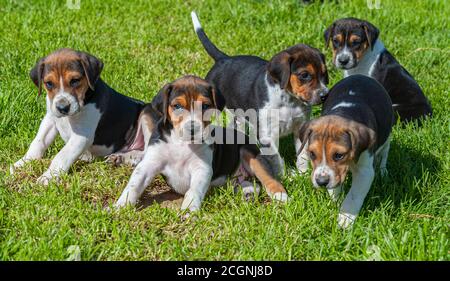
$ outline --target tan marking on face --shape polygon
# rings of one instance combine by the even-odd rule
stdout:
[[[360,60],[368,49],[369,45],[367,41],[361,43],[360,47],[354,51],[357,61],[359,62]]]
[[[88,86],[89,88],[87,78],[83,72],[79,56],[74,51],[68,50],[63,50],[49,55],[45,60],[44,75],[43,80],[45,89],[50,99],[53,99],[55,95],[59,92],[62,87],[64,91],[76,97],[79,103],[83,102]],[[49,81],[53,83],[53,87],[50,89],[44,84]],[[72,79],[79,79],[79,82],[73,86],[71,84]],[[79,65],[79,70],[73,69],[73,67]]]
[[[342,46],[344,42],[344,35],[340,33],[337,34],[333,35],[332,34],[332,39],[335,40],[337,40],[339,42],[339,46]],[[338,49],[338,47],[337,49],[332,41],[332,49],[333,57],[333,61],[335,61]]]
[[[318,79],[317,69],[310,64],[306,65],[308,67],[300,68],[295,73],[291,74],[290,79],[290,91],[296,95],[304,101],[310,101],[312,98],[312,92],[317,88],[320,83]],[[310,81],[306,81],[302,82],[298,75],[304,72],[308,72],[312,77]]]

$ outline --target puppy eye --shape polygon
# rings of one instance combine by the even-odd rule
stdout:
[[[340,43],[341,42],[337,39],[333,39],[332,41],[335,46],[338,46]]]
[[[362,43],[361,42],[360,40],[356,40],[352,42],[352,45],[354,46],[358,46]]]
[[[206,110],[211,107],[210,106],[209,104],[208,104],[202,104],[202,110]]]
[[[173,105],[173,108],[176,110],[182,110],[183,108],[184,107],[180,104],[177,104]]]
[[[339,153],[335,153],[333,156],[333,160],[335,161],[339,161],[343,159],[344,158],[344,154]]]
[[[54,85],[53,82],[49,81],[48,81],[44,83],[46,84],[45,85],[48,90],[51,90],[52,89]]]
[[[309,156],[311,160],[315,160],[316,158],[316,156],[314,152],[312,151],[310,151],[309,154]]]
[[[312,79],[312,77],[309,73],[305,71],[306,72],[301,72],[298,76],[300,80],[304,81],[308,81]]]
[[[70,81],[70,85],[71,87],[75,87],[79,85],[80,79],[71,79]]]

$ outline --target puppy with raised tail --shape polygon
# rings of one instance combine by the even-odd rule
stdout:
[[[399,115],[401,121],[409,121],[433,115],[431,105],[418,84],[411,75],[394,57],[385,47],[379,38],[379,30],[372,24],[366,21],[353,18],[344,18],[336,21],[324,31],[324,36],[327,46],[332,42],[333,54],[333,64],[344,71],[344,77],[357,74],[365,75],[373,78],[383,85],[391,98],[394,111]]]
[[[214,65],[206,76],[206,80],[213,84],[225,97],[227,109],[233,109],[237,117],[243,119],[248,111],[256,111],[256,118],[250,118],[249,123],[258,129],[257,134],[258,141],[268,150],[264,153],[274,155],[272,165],[277,166],[281,173],[284,167],[284,163],[279,154],[277,145],[279,138],[294,133],[295,145],[297,156],[297,167],[300,172],[306,172],[308,165],[308,160],[306,154],[300,151],[301,143],[297,135],[301,125],[310,118],[311,106],[319,104],[326,98],[327,94],[328,75],[324,56],[319,50],[303,44],[299,44],[288,48],[275,55],[268,61],[255,56],[228,56],[217,48],[208,38],[201,26],[196,13],[192,11],[191,15],[195,31],[207,53],[214,59]],[[267,117],[270,112],[277,112],[279,122],[267,122]]]
[[[352,181],[351,188],[341,206],[338,221],[339,227],[346,228],[352,225],[360,210],[374,178],[375,172],[374,164],[378,162],[382,175],[386,174],[386,166],[390,143],[390,135],[394,120],[394,116],[390,98],[383,86],[373,79],[363,75],[354,75],[343,79],[332,88],[327,99],[323,105],[321,117],[310,121],[304,124],[299,133],[303,144],[307,143],[306,148],[312,163],[312,181],[315,188],[323,187],[327,189],[332,199],[337,200],[348,171],[352,171]]]
[[[47,93],[46,98],[47,112],[41,123],[36,136],[24,157],[11,166],[11,173],[29,161],[42,158],[45,152],[59,134],[66,144],[53,159],[50,166],[37,181],[42,184],[48,184],[50,180],[59,178],[62,173],[67,172],[72,164],[78,159],[90,161],[96,156],[106,156],[114,152],[120,151],[143,150],[144,145],[143,138],[138,129],[138,119],[144,104],[140,101],[122,95],[111,88],[99,77],[104,65],[99,59],[87,53],[68,49],[60,49],[39,60],[30,73],[30,77],[39,90],[40,96],[43,86]]]
[[[185,195],[181,209],[195,211],[199,209],[204,197],[210,186],[224,185],[228,177],[235,175],[239,171],[240,176],[255,176],[264,186],[269,196],[275,200],[286,201],[288,196],[282,185],[276,180],[270,167],[261,159],[258,147],[243,134],[233,130],[210,126],[210,118],[214,111],[222,110],[225,102],[220,94],[209,82],[194,76],[185,76],[164,86],[150,104],[145,106],[142,118],[147,120],[145,134],[149,138],[143,159],[136,167],[126,187],[114,207],[119,208],[128,204],[135,205],[143,192],[155,176],[162,174],[171,188],[178,193]],[[247,192],[253,191],[253,185],[246,181]],[[254,191],[258,191],[256,186]]]

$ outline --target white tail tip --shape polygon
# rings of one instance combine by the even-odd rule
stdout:
[[[202,28],[200,22],[196,13],[194,12],[196,11],[192,11],[191,14],[192,21],[194,26],[194,30],[198,31],[197,30]]]

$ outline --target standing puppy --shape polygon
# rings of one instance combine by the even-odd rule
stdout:
[[[144,145],[142,136],[137,135],[137,121],[144,103],[119,94],[100,79],[103,64],[100,60],[89,54],[71,49],[61,49],[39,60],[29,75],[41,93],[43,84],[47,94],[46,98],[47,112],[41,123],[37,134],[24,157],[15,163],[11,168],[11,173],[31,160],[40,159],[59,133],[66,144],[54,158],[49,168],[37,181],[42,184],[47,184],[52,179],[58,179],[62,172],[67,172],[71,165],[78,159],[91,160],[93,156],[104,156],[120,150],[142,149]]]
[[[256,118],[251,118],[250,122],[257,130],[257,137],[261,144],[266,146],[277,157],[278,169],[283,169],[283,162],[276,146],[280,137],[293,133],[296,140],[295,145],[298,157],[296,163],[300,172],[306,172],[308,160],[305,154],[300,151],[301,144],[297,135],[300,127],[305,121],[309,120],[312,105],[320,104],[327,94],[328,75],[324,55],[318,50],[303,44],[293,46],[277,54],[269,61],[253,56],[229,56],[217,49],[204,33],[196,14],[192,11],[191,15],[195,31],[208,54],[214,59],[215,64],[206,76],[206,80],[213,84],[225,97],[227,109],[242,110],[242,117],[250,110],[256,111]],[[274,111],[278,113],[279,123],[274,120],[267,122],[267,118]],[[235,110],[236,115],[240,114]]]
[[[313,166],[312,181],[315,187],[325,187],[335,201],[338,197],[348,170],[352,171],[352,186],[341,207],[337,223],[344,229],[352,224],[359,212],[372,183],[374,176],[374,159],[380,157],[379,165],[383,176],[386,172],[386,166],[390,143],[390,135],[394,119],[391,101],[385,89],[375,80],[366,76],[354,75],[339,81],[331,90],[328,98],[323,105],[321,117],[310,121],[302,126],[299,134],[303,144],[308,143],[307,150]]]
[[[401,66],[395,58],[388,52],[379,38],[379,30],[369,22],[353,18],[346,18],[335,21],[324,33],[325,40],[327,45],[332,41],[333,55],[333,62],[336,67],[344,70],[344,76],[359,74],[365,75],[373,78],[382,84],[388,93],[392,101],[394,110],[398,113],[401,121],[408,121],[432,115],[432,109],[429,102],[425,96],[417,83],[407,70]]]
[[[227,130],[217,127],[210,131],[210,118],[215,109],[222,110],[224,106],[224,101],[219,92],[215,90],[213,86],[203,79],[193,76],[186,76],[164,86],[150,104],[143,109],[143,118],[148,119],[146,132],[150,132],[150,140],[143,159],[136,167],[124,191],[114,206],[118,208],[128,204],[135,205],[145,189],[156,175],[161,174],[165,177],[168,184],[178,193],[185,195],[181,209],[198,210],[204,197],[210,186],[223,185],[228,177],[233,176],[241,167],[247,175],[256,176],[265,187],[269,196],[274,199],[286,202],[287,196],[285,189],[275,178],[271,170],[260,157],[258,147],[240,134],[234,130]],[[213,136],[211,140],[206,135]]]

